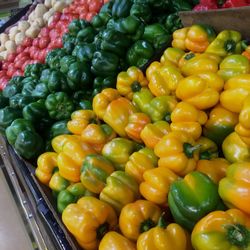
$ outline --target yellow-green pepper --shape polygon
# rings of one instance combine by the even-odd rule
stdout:
[[[200,110],[199,110],[194,106],[193,105],[186,102],[179,102],[171,114],[171,119],[172,123],[170,125],[171,131],[176,131],[185,132],[192,136],[195,140],[199,138],[200,137],[202,132],[202,127],[200,126],[206,123],[207,117],[206,113]]]
[[[137,91],[142,87],[146,87],[148,84],[148,82],[142,71],[138,68],[134,66],[128,68],[127,71],[120,72],[117,77],[116,89],[118,90],[119,94],[126,97],[131,100],[133,96],[133,93]]]
[[[125,172],[123,171],[115,171],[108,177],[106,181],[106,185],[103,189],[100,194],[100,200],[104,201],[105,202],[114,208],[118,215],[121,211],[121,210],[126,204],[134,202],[139,196],[139,187],[137,183],[134,178]]]
[[[245,56],[239,55],[230,55],[223,59],[224,60],[220,63],[218,72],[216,73],[220,76],[226,81],[235,76],[243,74],[248,74],[250,69],[250,65],[249,61]]]
[[[160,59],[161,64],[165,65],[163,64],[170,62],[174,64],[176,66],[178,66],[178,63],[180,59],[185,53],[182,49],[175,48],[171,47],[168,47],[164,52]]]
[[[131,176],[140,184],[143,180],[143,175],[146,170],[151,169],[157,167],[158,158],[157,158],[152,149],[146,147],[141,149],[137,152],[135,152],[131,155],[130,156],[128,161],[126,164],[125,168],[125,172],[129,174]]]
[[[98,194],[102,191],[106,184],[106,180],[110,174],[114,171],[114,167],[112,163],[103,156],[95,154],[91,154],[86,156],[83,162],[81,170],[81,177],[80,175],[81,182],[84,186],[85,187],[92,192]]]
[[[200,146],[199,151],[199,159],[203,160],[208,160],[213,158],[217,158],[218,156],[218,147],[215,142],[211,140],[208,138],[202,136],[196,140],[196,144]]]
[[[184,176],[188,173],[194,170],[197,162],[199,158],[199,145],[195,145],[195,142],[191,136],[184,132],[171,132],[164,136],[157,144],[154,149],[155,154],[160,158],[157,165],[161,168],[166,168],[170,169],[175,173],[180,176]]]
[[[52,176],[50,180],[49,185],[50,189],[52,190],[54,194],[58,194],[61,191],[67,188],[70,184],[71,183],[60,175],[59,171],[56,171]]]
[[[62,214],[62,220],[66,227],[74,236],[81,247],[87,250],[94,250],[98,248],[99,243],[102,238],[107,232],[115,229],[117,224],[117,219],[116,214],[113,208],[109,205],[93,197],[81,197],[77,203],[68,205],[64,210]]]

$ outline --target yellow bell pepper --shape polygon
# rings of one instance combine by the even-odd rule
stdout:
[[[234,131],[234,128],[238,121],[238,114],[232,112],[226,109],[219,104],[218,104],[211,110],[209,114],[209,118],[205,124],[203,128],[203,134],[208,138],[214,141],[217,145],[221,145],[226,137],[232,132]]]
[[[102,191],[106,184],[106,180],[110,174],[111,174],[115,171],[113,164],[103,156],[95,154],[91,154],[86,156],[83,162],[81,170],[81,177],[80,175],[81,182],[85,188],[94,193],[98,194]]]
[[[92,154],[96,153],[94,149],[89,146],[89,145],[73,136],[70,137],[72,138],[68,138],[66,142],[63,144],[62,151],[58,154],[57,161],[57,167],[58,165],[60,175],[66,179],[73,182],[79,182],[80,180],[80,169],[85,158],[88,154]],[[52,143],[53,145],[53,140]]]
[[[250,220],[249,216],[248,216],[241,211],[237,209],[230,209],[226,211],[215,211],[210,213],[201,219],[195,226],[192,232],[191,238],[192,244],[195,250],[244,250],[242,249],[249,250],[249,240]]]
[[[143,180],[143,175],[146,170],[151,169],[157,167],[158,158],[157,158],[152,149],[148,148],[145,147],[136,152],[135,152],[131,155],[130,156],[128,161],[125,166],[125,172],[129,174],[131,176],[140,184]]]
[[[232,112],[240,113],[242,109],[245,98],[250,94],[250,74],[243,74],[231,78],[225,83],[224,87],[224,91],[221,93],[220,98],[220,102],[223,107]]]
[[[76,143],[77,142],[81,141],[81,137],[78,135],[70,135],[64,134],[66,135],[60,135],[53,138],[51,143],[52,145],[53,150],[57,153],[58,153],[62,152],[64,144],[69,141],[73,141],[73,139]]]
[[[62,214],[62,220],[66,227],[74,236],[81,247],[87,250],[94,250],[98,249],[99,242],[106,233],[115,229],[117,225],[117,219],[116,214],[112,207],[96,198],[92,197],[83,197],[79,199],[77,203],[68,205],[65,209]]]
[[[143,129],[141,132],[140,136],[145,145],[149,148],[154,149],[155,145],[160,141],[162,137],[170,132],[170,126],[168,122],[164,121],[158,121],[156,122],[147,124]]]
[[[193,52],[204,52],[207,48],[210,43],[214,40],[216,36],[215,32],[211,26],[205,25],[197,24],[195,25],[190,26],[192,27],[188,27],[177,30],[173,33],[173,37],[172,46],[183,50],[189,50]]]
[[[136,112],[136,108],[133,105],[127,98],[121,97],[115,100],[114,100],[108,105],[106,110],[103,116],[103,120],[120,136],[122,137],[126,137],[127,135],[125,129],[129,122],[129,116],[134,113]]]
[[[120,72],[117,77],[116,89],[117,89],[120,95],[124,96],[129,99],[132,100],[133,94],[135,92],[139,90],[140,90],[141,87],[146,87],[148,84],[148,82],[142,71],[138,68],[134,66],[132,66],[126,71]]]
[[[168,62],[174,63],[172,64],[178,67],[178,63],[181,58],[185,53],[183,50],[176,48],[175,48],[170,47],[166,49],[160,59],[161,64],[170,63]]]
[[[109,88],[105,88],[107,89],[102,90],[102,92],[98,94],[93,98],[93,102],[92,104],[94,113],[96,114],[98,118],[103,119],[103,117],[110,102],[120,97],[119,93],[117,89]]]
[[[67,127],[70,132],[77,135],[80,135],[85,128],[86,128],[88,124],[93,123],[97,123],[97,118],[95,114],[92,110],[77,110],[71,114],[71,120],[67,123]]]
[[[122,233],[128,239],[136,241],[141,233],[148,231],[148,230],[156,225],[161,215],[161,210],[158,206],[151,202],[146,200],[138,200],[133,203],[128,204],[124,206],[120,214],[119,221],[119,226]]]
[[[226,173],[226,177],[222,179],[219,183],[219,194],[226,205],[231,208],[237,208],[246,213],[250,215],[249,198],[250,200],[250,163],[248,162],[238,162],[231,164],[227,169]]]
[[[196,170],[205,174],[209,177],[216,183],[218,184],[221,179],[225,177],[227,168],[228,168],[229,164],[229,163],[226,159],[222,158],[214,158],[216,159],[204,160],[199,160],[197,163]]]
[[[190,172],[194,170],[197,162],[199,158],[199,145],[195,145],[193,138],[184,132],[171,132],[164,136],[157,144],[154,149],[155,154],[160,158],[157,165],[161,168],[166,168],[170,169],[178,175],[183,176]]]
[[[249,147],[250,145],[250,122],[250,98],[248,95],[245,100],[243,106],[243,107],[239,115],[239,122],[236,126],[235,128],[235,132],[240,136],[242,141],[245,142]]]
[[[105,124],[90,124],[82,131],[81,136],[82,141],[85,142],[91,146],[97,153],[101,153],[102,150],[105,144],[112,140],[112,139],[116,137],[116,133],[114,131],[109,125]]]
[[[58,171],[56,171],[52,176],[49,183],[49,186],[52,191],[57,194],[62,190],[66,189],[70,184],[70,182],[66,180],[66,179],[62,177]]]
[[[151,92],[156,96],[169,95],[170,93],[175,91],[178,85],[178,83],[183,77],[179,70],[176,66],[172,65],[162,65],[158,63],[153,62],[147,69],[146,74],[149,81],[149,82],[148,86]]]
[[[214,106],[218,103],[220,96],[220,91],[224,88],[224,83],[223,79],[216,74],[211,72],[203,73],[187,77],[179,82],[176,91],[176,96],[180,99],[189,103],[193,105],[197,108],[202,110],[210,108]]]
[[[136,250],[136,245],[131,241],[122,235],[114,231],[112,231],[105,234],[100,243],[98,250]]]
[[[182,131],[187,133],[192,136],[195,140],[199,138],[200,137],[202,132],[202,127],[200,126],[206,123],[207,117],[206,113],[197,109],[196,107],[186,102],[179,102],[171,114],[171,118],[172,122],[170,125],[171,131]]]
[[[139,237],[137,241],[137,250],[171,250],[192,250],[191,242],[191,238],[189,234],[179,225],[175,223],[171,223],[165,228],[164,228],[158,226],[153,228],[146,232],[142,233]]]
[[[129,120],[127,125],[125,128],[125,132],[126,132],[128,137],[137,142],[142,142],[140,135],[141,132],[147,124],[151,122],[151,120],[149,116],[144,113],[134,113],[129,116]]]
[[[171,183],[175,181],[178,177],[174,172],[169,169],[155,168],[148,170],[144,172],[143,177],[144,181],[140,184],[140,192],[143,197],[147,200],[151,201],[161,206],[166,206],[167,204],[167,198],[169,190]]]
[[[35,171],[35,174],[39,181],[44,184],[47,185],[48,185],[51,178],[53,174],[54,169],[57,167],[57,158],[58,154],[54,152],[47,152],[40,155],[37,160],[37,167]]]
[[[123,171],[115,171],[108,177],[106,181],[106,185],[101,192],[99,198],[114,208],[118,215],[121,211],[121,210],[126,204],[134,202],[139,196],[139,187],[137,183],[134,178],[125,172]]]

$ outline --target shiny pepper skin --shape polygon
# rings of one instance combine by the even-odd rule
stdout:
[[[223,89],[224,83],[223,79],[216,74],[211,72],[208,72],[190,76],[180,81],[176,90],[176,96],[183,101],[185,101],[193,105],[197,108],[202,110],[210,108],[214,106],[218,103],[220,95],[220,91]]]
[[[200,126],[204,125],[207,120],[207,116],[205,112],[199,110],[194,106],[193,105],[186,102],[179,102],[171,114],[171,119],[172,123],[170,125],[171,131],[182,132],[186,132],[196,140],[197,139],[201,136],[202,131],[202,127]]]
[[[158,166],[161,168],[166,168],[170,169],[175,173],[180,176],[184,176],[188,173],[194,170],[197,162],[199,158],[199,146],[195,144],[194,139],[185,132],[171,132],[164,136],[157,144],[154,149],[155,154],[159,157]]]
[[[172,65],[178,66],[178,63],[180,59],[185,53],[183,50],[176,48],[174,48],[170,47],[166,49],[160,59],[161,64],[162,64],[165,65],[163,64],[170,62],[174,64]]]

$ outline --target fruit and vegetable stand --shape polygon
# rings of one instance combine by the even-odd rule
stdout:
[[[183,0],[146,0],[78,0],[52,1],[34,1],[26,15],[19,21],[6,29],[0,36],[0,108],[1,154],[9,174],[17,177],[26,189],[34,211],[37,215],[32,228],[41,227],[40,245],[53,244],[55,249],[118,250],[126,249],[151,250],[207,250],[250,249],[250,185],[250,53],[249,32],[233,19],[246,20],[249,13],[249,1]]]

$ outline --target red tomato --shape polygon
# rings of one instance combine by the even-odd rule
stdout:
[[[13,63],[12,63],[10,64],[9,65],[7,71],[7,76],[12,77],[14,73],[16,70],[16,69]]]
[[[16,69],[18,70],[14,71],[12,76],[19,76],[23,75],[23,73],[20,69]]]
[[[9,80],[9,78],[7,77],[4,77],[0,78],[0,89],[3,90],[6,86]]]
[[[17,55],[16,53],[11,53],[7,55],[7,61],[10,62],[14,62],[15,58]]]
[[[30,56],[30,54],[28,53],[23,52],[19,54],[15,57],[14,63],[15,62],[16,62],[24,58],[29,58]]]
[[[50,32],[50,29],[47,27],[43,27],[40,32],[39,35],[39,36],[44,37],[48,37]]]
[[[26,60],[23,64],[21,68],[22,71],[24,71],[26,66],[27,66],[29,63],[30,65],[32,60]]]
[[[30,49],[30,47],[26,47],[23,51],[23,52],[28,53],[29,53]]]
[[[54,29],[57,23],[57,21],[52,20],[48,25],[48,27],[50,30]]]
[[[29,52],[30,50],[30,58],[34,59],[34,54],[37,49],[36,47],[32,46],[31,45]]]
[[[5,70],[7,70],[10,63],[6,61],[3,61],[2,65],[2,69]],[[6,74],[7,74],[7,73],[6,72]]]
[[[46,48],[49,44],[50,42],[50,38],[48,37],[41,37],[39,43],[39,48],[42,49]]]
[[[58,31],[54,29],[52,31],[51,29],[49,36],[52,42],[54,40],[58,37]]]
[[[5,70],[1,70],[0,73],[0,78],[8,76],[6,74],[7,71]]]
[[[61,13],[59,12],[55,12],[53,15],[53,21],[59,21],[61,17]]]
[[[32,45],[36,47],[40,46],[39,45],[40,38],[35,38],[33,41]]]
[[[26,47],[32,46],[33,39],[28,37],[24,37],[26,38],[24,39],[22,45]]]
[[[85,21],[87,14],[86,12],[82,12],[82,14],[81,12],[79,17],[80,19],[84,19]]]
[[[88,14],[87,12],[86,19],[86,20],[90,22],[92,19],[97,13],[95,12],[89,12]]]
[[[28,57],[24,57],[14,63],[15,68],[18,69],[22,69],[23,64],[26,64],[24,63],[30,59]]]
[[[40,50],[38,48],[34,53],[34,60],[39,60]]]
[[[17,45],[16,52],[18,54],[24,51],[25,47],[26,46],[19,45],[18,47]]]
[[[103,1],[101,0],[88,0],[89,11],[92,12],[99,12],[99,11],[103,4]]]

